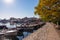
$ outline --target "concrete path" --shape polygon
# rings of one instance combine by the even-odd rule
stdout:
[[[57,32],[56,31],[56,30],[53,24],[49,23],[45,23],[47,24],[45,25],[41,28],[36,31],[27,37],[22,40],[60,40],[60,38]]]

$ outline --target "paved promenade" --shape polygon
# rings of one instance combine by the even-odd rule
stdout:
[[[27,37],[22,40],[60,40],[59,34],[58,33],[55,28],[53,24],[47,23],[45,24],[47,25],[45,25],[41,28],[36,31]]]

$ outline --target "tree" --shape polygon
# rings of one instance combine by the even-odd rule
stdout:
[[[35,6],[35,14],[38,14],[41,18],[43,21],[47,21],[56,22],[60,22],[60,0],[39,0],[39,2],[37,6],[36,8]]]

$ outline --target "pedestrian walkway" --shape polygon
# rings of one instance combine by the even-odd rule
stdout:
[[[47,24],[45,25],[41,28],[40,28],[36,31],[27,37],[22,40],[60,40],[59,34],[58,33],[55,28],[53,24],[49,23],[45,23]]]

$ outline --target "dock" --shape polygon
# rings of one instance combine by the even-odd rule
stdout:
[[[17,26],[17,30],[33,30],[37,29],[41,27],[46,23],[43,22],[38,22],[40,23],[34,24],[25,25]]]

